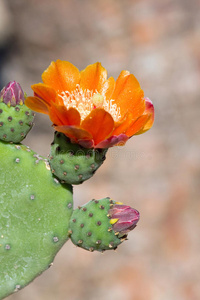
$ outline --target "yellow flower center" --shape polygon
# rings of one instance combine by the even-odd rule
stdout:
[[[75,90],[71,92],[67,91],[64,91],[60,94],[57,96],[61,97],[67,109],[71,108],[71,107],[75,108],[79,111],[82,120],[86,118],[93,109],[98,108],[102,108],[112,115],[114,121],[118,121],[121,118],[120,109],[117,105],[113,103],[115,101],[113,100],[107,100],[103,92],[102,94],[101,94],[97,92],[97,90],[93,91],[88,89],[84,90],[81,88],[79,84],[77,84],[77,86]]]

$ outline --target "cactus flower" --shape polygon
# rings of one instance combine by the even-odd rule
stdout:
[[[131,208],[130,206],[118,204],[114,204],[112,208],[109,210],[110,222],[114,231],[119,233],[119,236],[121,236],[125,235],[130,231],[135,228],[137,223],[139,220],[140,216],[139,212],[135,209]]]
[[[72,142],[77,143],[87,148],[107,148],[115,145],[124,144],[132,135],[140,134],[150,129],[153,124],[154,116],[154,110],[152,102],[148,98],[144,98],[144,94],[136,78],[127,71],[122,71],[116,81],[113,77],[107,78],[107,70],[98,62],[88,66],[84,70],[80,71],[73,65],[66,61],[57,60],[56,62],[52,62],[50,66],[43,72],[42,77],[43,83],[34,84],[32,87],[35,96],[26,98],[25,104],[33,110],[41,113],[48,114],[56,130],[63,133],[70,138]]]
[[[9,106],[23,105],[25,100],[24,93],[20,85],[20,84],[15,81],[11,81],[1,90],[0,95],[0,102],[3,102]]]

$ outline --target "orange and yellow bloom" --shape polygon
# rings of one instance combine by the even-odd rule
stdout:
[[[26,98],[25,104],[33,110],[49,115],[55,129],[56,130],[63,133],[70,138],[72,142],[77,143],[87,148],[107,148],[119,144],[124,144],[128,139],[134,135],[143,133],[152,127],[154,119],[154,110],[152,102],[148,98],[144,98],[144,94],[136,78],[127,71],[122,71],[116,81],[111,77],[107,79],[107,70],[98,62],[88,66],[80,72],[74,65],[66,61],[57,60],[56,62],[52,62],[42,75],[43,83],[34,84],[32,87],[35,96]]]

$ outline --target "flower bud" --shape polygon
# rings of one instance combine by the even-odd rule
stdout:
[[[118,204],[114,204],[112,208],[109,211],[110,218],[110,222],[114,231],[117,232],[119,237],[128,234],[128,232],[135,228],[137,223],[139,220],[140,216],[139,212],[135,209],[131,208],[130,206]]]
[[[97,200],[93,199],[84,205],[79,207],[73,211],[70,221],[68,234],[74,244],[82,248],[90,251],[94,251],[96,250],[102,252],[106,250],[115,250],[123,241],[127,240],[127,236],[129,232],[135,227],[139,219],[139,212],[131,207],[126,205],[122,205],[122,203],[116,202],[108,197],[101,199]]]
[[[15,81],[11,81],[1,90],[0,95],[0,102],[4,102],[8,107],[13,106],[19,105],[23,105],[25,100],[24,93],[20,85],[20,84]]]

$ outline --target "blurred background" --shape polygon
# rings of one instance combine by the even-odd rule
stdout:
[[[32,95],[30,85],[41,81],[41,74],[48,66],[52,60],[60,59],[70,61],[80,69],[84,69],[89,64],[99,61],[108,71],[108,75],[116,78],[122,70],[127,69],[137,77],[145,93],[155,104],[155,123],[152,129],[143,135],[134,137],[122,148],[115,147],[109,150],[106,161],[92,179],[74,188],[75,207],[94,198],[98,199],[108,196],[132,206],[140,211],[141,219],[137,227],[129,236],[129,241],[124,242],[116,252],[110,251],[103,254],[93,253],[77,248],[69,241],[56,256],[53,267],[44,273],[23,290],[7,298],[9,300],[63,300],[181,300],[200,300],[200,202],[199,195],[200,167],[199,135],[200,101],[200,6],[199,0],[120,0],[17,0],[0,0],[0,85],[1,89],[11,79],[19,82],[28,95]],[[48,155],[53,137],[53,130],[47,116],[37,114],[35,126],[24,142],[40,154]]]

